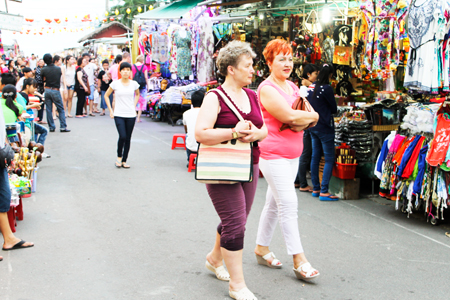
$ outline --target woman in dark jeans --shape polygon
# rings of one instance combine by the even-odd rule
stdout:
[[[114,119],[119,136],[117,152],[117,159],[114,165],[118,168],[130,168],[130,166],[126,163],[130,147],[132,134],[136,120],[136,112],[135,108],[140,96],[138,83],[130,78],[132,75],[132,66],[127,62],[122,62],[119,67],[119,71],[121,75],[121,79],[113,81],[110,85],[104,96],[108,108],[110,112],[110,117]],[[110,98],[109,98],[113,91],[115,95],[115,104],[114,108],[111,107]]]
[[[75,76],[75,86],[74,88],[77,94],[76,118],[83,118],[83,109],[86,102],[86,98],[90,93],[88,81],[88,76],[84,69],[87,63],[87,59],[80,57],[77,61],[77,66]]]
[[[303,137],[303,150],[299,162],[299,168],[297,176],[295,182],[295,186],[302,192],[313,192],[313,187],[309,186],[307,181],[306,174],[308,167],[311,163],[312,152],[312,148],[311,135],[308,129],[305,129]],[[311,84],[316,81],[318,74],[318,66],[311,64],[307,64],[303,69],[303,71],[302,78],[303,76],[302,85],[300,88],[300,96],[307,98],[308,96],[308,91],[312,90]]]
[[[333,114],[337,113],[337,106],[334,95],[334,91],[330,84],[330,80],[334,71],[332,65],[324,64],[319,74],[316,82],[312,85],[312,89],[308,93],[308,100],[314,109],[319,115],[319,121],[315,127],[309,129],[311,136],[312,146],[311,177],[313,185],[313,195],[323,201],[337,201],[339,198],[329,193],[328,189],[335,157],[335,146],[334,142],[335,136],[335,132]],[[319,182],[319,164],[323,151],[325,158],[325,164],[323,174],[322,183]]]

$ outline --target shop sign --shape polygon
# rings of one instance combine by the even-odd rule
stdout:
[[[2,30],[21,31],[24,19],[24,17],[22,16],[4,13],[0,12],[0,29]]]

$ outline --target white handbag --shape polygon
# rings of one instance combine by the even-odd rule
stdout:
[[[322,32],[323,30],[322,26],[319,20],[317,11],[314,8],[309,14],[306,20],[305,21],[305,26],[310,33],[315,34]],[[310,18],[314,13],[314,16],[310,23],[308,23],[308,22]]]

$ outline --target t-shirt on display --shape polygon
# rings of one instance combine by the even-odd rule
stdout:
[[[124,85],[121,80],[116,80],[111,83],[110,86],[115,92],[115,103],[114,116],[127,118],[131,118],[136,117],[136,112],[134,103],[135,99],[135,91],[139,89],[139,85],[136,81],[130,80],[128,84]]]

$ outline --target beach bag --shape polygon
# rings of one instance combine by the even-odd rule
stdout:
[[[253,143],[244,143],[234,138],[233,140],[227,141],[214,145],[210,146],[199,143],[197,154],[197,159],[195,172],[195,178],[199,183],[216,184],[233,184],[241,182],[251,182],[253,177],[253,154],[252,156],[253,147]],[[218,89],[211,90],[218,92],[228,106],[238,118],[240,121],[244,121],[242,116],[233,105],[229,99]]]

